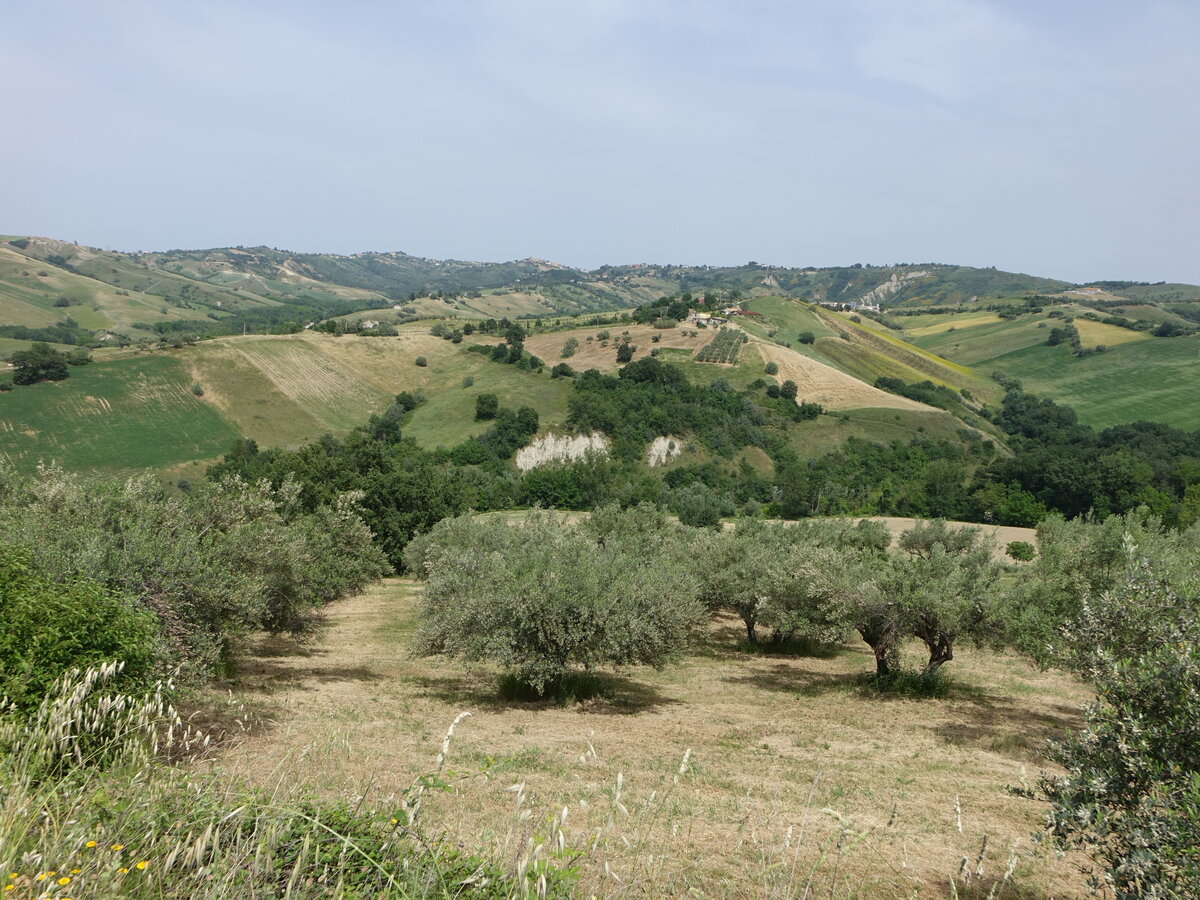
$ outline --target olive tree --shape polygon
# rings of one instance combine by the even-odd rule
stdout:
[[[1110,888],[1117,897],[1188,898],[1200,895],[1200,737],[1200,569],[1196,567],[1195,544],[1200,535],[1195,530],[1179,537],[1163,534],[1144,544],[1128,531],[1123,538],[1123,570],[1112,587],[1083,593],[1077,618],[1061,631],[1072,668],[1094,683],[1097,700],[1087,708],[1081,733],[1051,745],[1049,756],[1066,770],[1066,775],[1043,777],[1038,788],[1051,806],[1047,824],[1057,844],[1087,852],[1100,866],[1090,873],[1094,886]]]
[[[781,644],[799,636],[824,643],[841,641],[852,624],[836,572],[844,568],[844,555],[857,552],[849,536],[855,529],[776,523],[751,518],[740,522],[736,528],[702,537],[693,550],[701,583],[701,597],[710,609],[728,608],[742,619],[749,643],[759,643],[759,626],[771,628],[769,643]]]
[[[466,523],[461,520],[438,523],[431,532],[423,556],[428,577],[414,653],[421,655],[443,654],[469,662],[485,660],[496,662],[540,696],[556,685],[572,667],[642,664],[661,667],[682,653],[693,628],[703,619],[704,609],[698,599],[698,585],[685,566],[673,564],[669,554],[644,554],[624,541],[598,541],[595,536],[550,513],[536,511],[522,522],[512,524],[496,519]]]
[[[897,672],[901,644],[912,637],[922,641],[930,654],[922,674],[931,675],[952,658],[955,644],[962,636],[978,641],[990,640],[995,629],[994,605],[998,602],[1003,565],[994,561],[991,548],[978,529],[952,528],[942,521],[920,523],[900,536],[895,549],[888,551],[879,538],[865,539],[833,558],[825,576],[829,595],[839,598],[856,630],[872,650],[878,677],[887,678]]]
[[[923,674],[932,675],[940,666],[954,658],[954,645],[959,638],[966,636],[981,642],[986,636],[994,618],[988,612],[997,599],[1004,565],[994,560],[994,548],[978,528],[949,527],[944,520],[920,523],[900,536],[897,551],[893,553],[879,577],[879,590],[894,602],[902,633],[918,638],[926,645],[929,655]]]

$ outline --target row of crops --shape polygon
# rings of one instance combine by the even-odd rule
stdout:
[[[745,333],[737,329],[721,327],[712,341],[699,350],[696,356],[696,361],[711,363],[736,363],[741,347],[748,339]]]

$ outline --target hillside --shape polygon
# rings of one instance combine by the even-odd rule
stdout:
[[[1081,316],[1098,314],[1085,307],[1058,307],[1006,319],[987,313],[945,314],[897,318],[904,337],[917,346],[985,373],[999,372],[1022,381],[1028,390],[1048,396],[1076,408],[1082,421],[1100,427],[1142,420],[1157,421],[1191,431],[1200,427],[1200,406],[1194,400],[1200,393],[1200,333],[1157,336],[1151,331],[1132,329]],[[1050,332],[1066,322],[1077,329],[1083,353],[1075,353],[1069,343],[1049,344]]]
[[[564,432],[573,381],[501,364],[412,324],[393,337],[334,336],[313,331],[289,335],[228,336],[161,350],[101,349],[92,365],[72,369],[70,378],[0,394],[0,454],[19,469],[29,471],[41,460],[58,460],[72,470],[123,471],[149,467],[174,476],[195,477],[240,437],[267,447],[295,448],[328,434],[343,435],[384,409],[399,391],[418,391],[426,400],[405,419],[404,433],[425,448],[450,447],[486,430],[488,423],[474,420],[474,399],[482,391],[496,394],[504,407],[531,406],[538,412],[542,433]],[[663,330],[631,323],[618,329],[590,326],[536,331],[527,338],[526,349],[554,366],[569,339],[580,345],[568,363],[577,370],[617,371],[616,342],[628,335],[638,360],[655,348],[699,385],[720,377],[742,391],[763,379],[766,361],[779,366],[778,379],[797,382],[800,399],[819,403],[839,415],[794,423],[788,440],[804,458],[834,448],[850,436],[881,440],[908,439],[923,434],[956,440],[964,421],[952,414],[877,389],[832,364],[752,335],[734,366],[697,362],[695,354],[715,337],[713,331]],[[706,458],[693,453],[681,462]]]
[[[605,312],[642,305],[665,295],[719,291],[733,297],[786,296],[818,302],[938,305],[1068,288],[1067,283],[1032,276],[943,264],[798,268],[750,264],[734,267],[662,265],[603,266],[589,272],[537,258],[497,263],[430,259],[397,252],[367,252],[349,255],[291,252],[263,246],[125,253],[97,249],[48,238],[11,236],[0,240],[0,327],[49,328],[70,318],[71,343],[120,342],[188,333],[198,335],[297,331],[311,322],[375,309],[402,321],[418,318],[527,318]],[[32,338],[61,340],[63,336],[40,334]],[[2,333],[11,339],[29,335]]]

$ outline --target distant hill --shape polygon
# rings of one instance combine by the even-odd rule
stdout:
[[[797,268],[748,264],[735,267],[660,265],[605,266],[589,272],[535,258],[501,263],[427,259],[398,252],[369,252],[350,255],[295,253],[264,246],[135,253],[106,251],[48,238],[11,236],[0,241],[0,336],[82,344],[94,339],[118,341],[185,333],[201,336],[296,331],[315,321],[370,310],[384,310],[397,321],[428,317],[525,318],[605,312],[642,305],[665,295],[719,291],[735,297],[783,296],[819,302],[942,305],[1070,288],[1065,282],[1014,273],[939,264]],[[32,335],[12,329],[54,329]]]

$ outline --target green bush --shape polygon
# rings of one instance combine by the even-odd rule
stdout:
[[[1032,561],[1036,556],[1036,549],[1033,544],[1025,541],[1014,541],[1007,544],[1006,548],[1006,552],[1009,557],[1018,561]]]
[[[1067,771],[1065,775],[1045,775],[1038,786],[1051,807],[1047,825],[1059,846],[1086,851],[1101,867],[1092,874],[1092,886],[1113,891],[1116,897],[1193,898],[1200,895],[1200,692],[1200,623],[1195,600],[1200,582],[1195,566],[1194,548],[1171,536],[1166,539],[1173,547],[1139,545],[1128,531],[1123,540],[1123,575],[1112,589],[1085,590],[1079,614],[1062,632],[1073,648],[1074,668],[1094,684],[1098,700],[1086,709],[1083,731],[1051,746],[1049,757]]]
[[[418,356],[414,361],[415,365],[419,367],[428,367],[428,362],[425,356]]]
[[[159,647],[154,616],[126,596],[109,590],[95,581],[79,578],[60,585],[33,570],[25,553],[9,548],[0,550],[0,697],[6,697],[23,714],[35,709],[63,673],[119,660],[125,664],[117,688],[134,694],[148,685],[155,670]]]
[[[65,586],[86,578],[131,598],[154,613],[169,665],[181,667],[185,676],[200,681],[219,667],[233,637],[256,630],[303,630],[315,608],[356,591],[389,569],[359,513],[360,495],[332,492],[327,503],[315,502],[308,512],[301,505],[301,487],[287,476],[277,491],[267,483],[250,484],[232,475],[183,493],[167,493],[157,479],[148,476],[119,482],[84,478],[46,468],[35,479],[0,478],[0,544],[20,549],[36,573]]]

